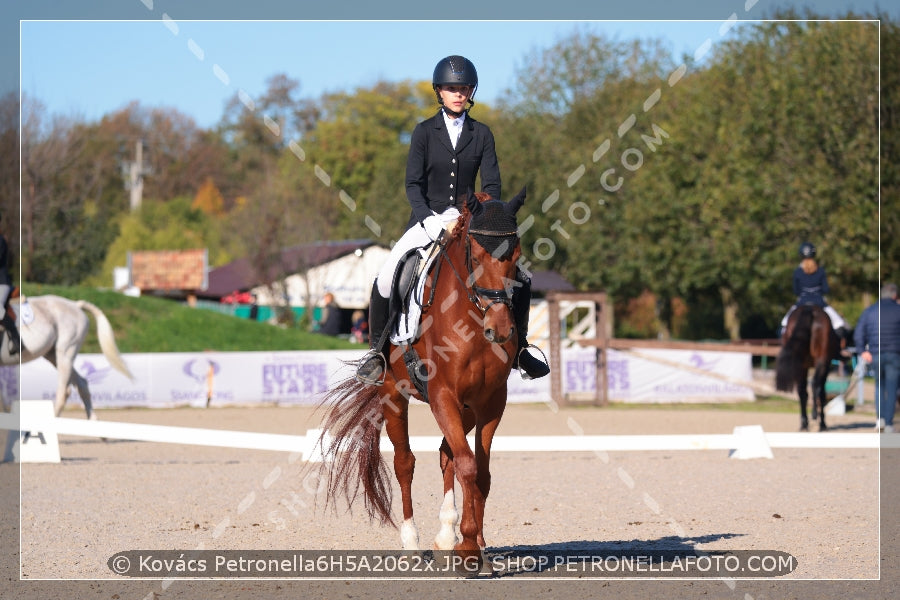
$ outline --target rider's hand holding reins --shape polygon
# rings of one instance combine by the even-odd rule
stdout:
[[[422,224],[429,238],[433,241],[438,241],[444,230],[444,225],[440,218],[434,215],[431,215],[424,220]]]

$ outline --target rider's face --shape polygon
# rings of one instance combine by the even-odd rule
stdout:
[[[466,103],[472,92],[472,86],[462,85],[447,85],[445,86],[439,86],[439,92],[443,105],[454,112],[459,113],[465,109]]]

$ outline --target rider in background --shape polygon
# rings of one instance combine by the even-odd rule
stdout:
[[[830,291],[825,270],[816,260],[816,247],[809,242],[804,242],[798,250],[802,261],[795,269],[793,275],[793,290],[797,298],[796,302],[788,311],[781,322],[780,333],[785,330],[790,314],[799,306],[806,304],[812,304],[823,308],[830,320],[833,328],[842,341],[846,340],[849,332],[846,323],[839,313],[827,303],[824,297]]]
[[[13,288],[11,276],[9,270],[10,255],[7,241],[2,232],[2,215],[0,215],[0,301],[2,301],[2,320],[0,320],[0,325],[8,332],[9,338],[9,351],[10,355],[18,353],[20,349],[20,339],[18,330],[15,321],[8,313],[8,301]]]
[[[406,169],[406,190],[412,213],[405,233],[393,246],[388,259],[379,272],[372,290],[369,313],[371,350],[363,359],[357,371],[357,378],[364,383],[378,385],[386,368],[384,353],[388,336],[382,336],[389,317],[389,298],[396,268],[400,260],[412,249],[424,247],[440,238],[446,224],[457,221],[464,196],[475,189],[476,175],[480,172],[483,192],[495,199],[501,199],[501,181],[493,134],[486,125],[469,116],[468,108],[475,104],[473,99],[478,83],[477,72],[472,62],[461,56],[453,55],[440,60],[433,71],[433,86],[440,108],[436,115],[418,124],[412,134]],[[530,279],[519,269],[517,279],[520,284],[513,294],[514,315],[519,339],[519,351],[513,367],[520,367],[525,378],[542,377],[549,373],[549,366],[527,352],[527,329],[530,304]]]

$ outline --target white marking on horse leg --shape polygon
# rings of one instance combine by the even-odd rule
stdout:
[[[435,548],[439,550],[452,550],[458,541],[456,530],[459,519],[459,515],[456,508],[454,490],[451,489],[446,492],[439,514],[441,528],[435,539]]]
[[[401,543],[404,550],[419,550],[419,542],[417,529],[414,520],[411,518],[403,521],[400,528]]]

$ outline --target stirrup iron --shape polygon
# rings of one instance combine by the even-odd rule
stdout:
[[[521,367],[521,357],[522,353],[533,347],[541,356],[545,365],[549,368],[549,361],[547,358],[545,353],[537,346],[533,344],[528,344],[521,347],[516,356],[515,365],[523,380],[530,380],[534,379]]]
[[[384,356],[378,351],[371,349],[361,359],[355,375],[357,380],[364,384],[368,385],[381,386],[384,382],[387,369],[387,362]],[[373,360],[378,361],[381,371],[379,376],[373,376],[360,373],[360,369],[367,363]]]

